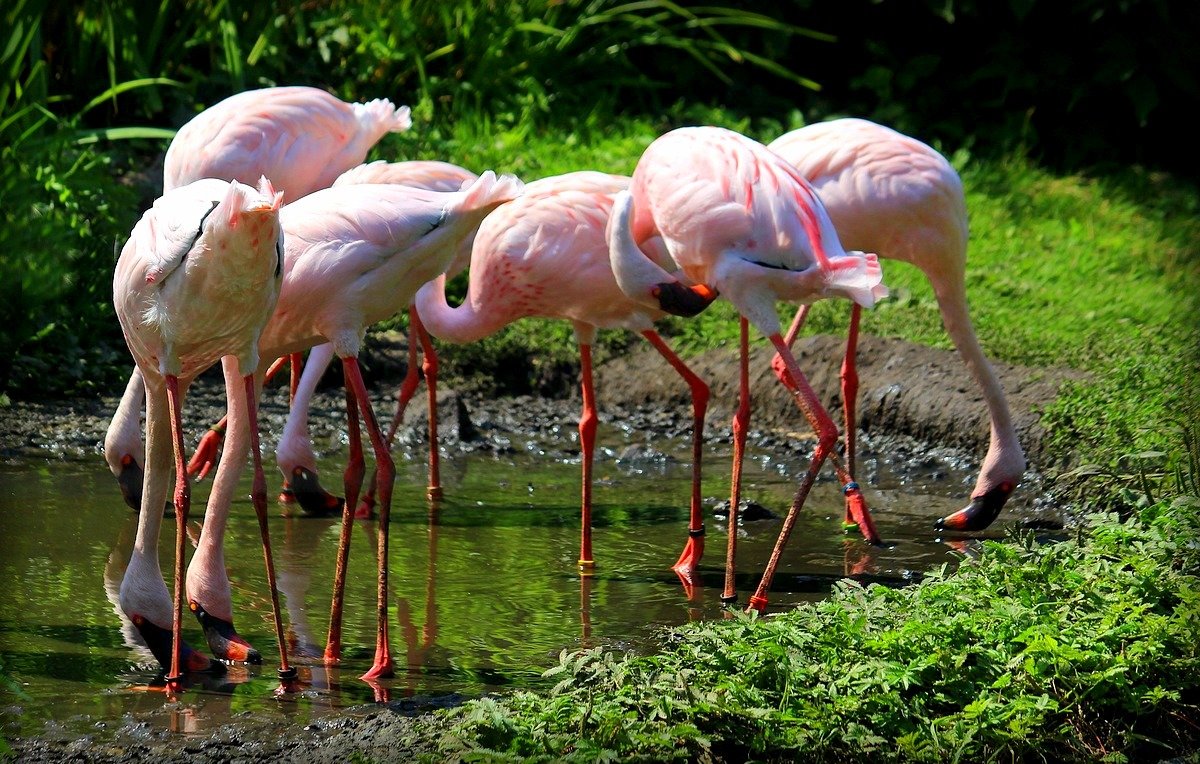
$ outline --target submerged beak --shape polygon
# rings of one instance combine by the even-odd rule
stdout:
[[[125,502],[134,512],[140,511],[141,498],[144,473],[142,469],[130,454],[126,454],[121,457],[121,468],[117,478],[118,484]]]
[[[1005,482],[979,496],[972,497],[968,506],[944,518],[939,519],[935,524],[935,528],[939,530],[972,531],[984,530],[994,521],[1004,506],[1015,487],[1014,483]]]

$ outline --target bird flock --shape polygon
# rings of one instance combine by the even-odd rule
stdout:
[[[824,462],[832,462],[845,496],[846,521],[873,544],[881,539],[855,476],[856,345],[862,311],[888,295],[879,258],[907,261],[927,274],[946,327],[988,405],[990,445],[968,505],[938,522],[939,527],[970,532],[990,525],[1021,478],[1026,464],[1002,390],[972,331],[965,295],[967,220],[961,180],[943,156],[915,139],[862,119],[840,119],[794,130],[767,146],[717,126],[682,127],[660,136],[645,149],[631,177],[584,170],[530,181],[440,162],[362,162],[382,136],[410,128],[409,110],[382,99],[352,105],[310,86],[243,91],[205,110],[179,130],[166,153],[163,194],[135,226],[114,269],[113,302],[136,366],[105,438],[105,456],[126,501],[139,515],[137,537],[119,592],[119,605],[166,673],[166,691],[178,693],[188,672],[219,671],[225,662],[263,660],[236,629],[222,545],[233,493],[249,453],[254,472],[251,498],[258,518],[278,644],[281,691],[299,689],[284,637],[267,521],[267,486],[260,455],[257,404],[264,380],[291,362],[291,408],[275,454],[283,480],[280,498],[312,514],[342,514],[324,662],[341,660],[341,623],[353,520],[379,514],[377,635],[369,682],[394,675],[388,632],[388,528],[395,468],[389,449],[404,410],[424,377],[430,406],[429,498],[440,498],[436,408],[437,358],[429,335],[450,343],[472,343],[526,316],[568,320],[578,341],[583,410],[578,423],[582,451],[580,572],[595,567],[591,533],[592,468],[597,422],[591,348],[598,329],[622,328],[640,333],[688,384],[693,405],[693,468],[687,538],[673,568],[690,588],[704,552],[701,482],[702,431],[711,391],[653,328],[665,315],[694,316],[720,298],[740,313],[740,395],[733,422],[734,454],[724,602],[737,601],[733,578],[741,465],[749,423],[748,330],[752,324],[777,350],[771,366],[817,435],[811,459],[748,608],[763,612],[774,573],[800,509]],[[812,302],[835,296],[853,303],[841,374],[845,445],[838,451],[839,429],[814,393],[790,349]],[[407,308],[410,317],[409,364],[390,426],[381,429],[357,360],[366,328]],[[307,414],[317,382],[336,355],[344,373],[349,452],[340,498],[322,486],[307,429]],[[181,424],[185,393],[196,376],[220,360],[225,376],[228,414],[206,433],[187,462]],[[216,469],[199,540],[184,571],[191,480]],[[166,586],[156,550],[165,508],[174,510],[176,529],[173,591]],[[184,643],[182,629],[184,604],[198,619],[212,658]],[[468,294],[458,307],[446,301],[446,280],[467,269]],[[785,334],[776,307],[779,300],[801,305]],[[375,469],[366,479],[364,429]]]

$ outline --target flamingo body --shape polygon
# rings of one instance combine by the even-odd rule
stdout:
[[[458,344],[478,340],[523,317],[543,317],[572,321],[581,353],[581,378],[584,406],[579,426],[583,464],[580,568],[591,569],[591,470],[597,418],[592,381],[590,349],[597,329],[621,328],[641,332],[691,386],[695,419],[691,538],[675,567],[683,577],[693,573],[702,553],[703,528],[700,489],[700,440],[709,389],[653,331],[653,322],[666,314],[663,310],[638,302],[621,292],[607,254],[606,229],[616,196],[628,188],[630,178],[595,172],[574,172],[528,183],[524,195],[487,216],[476,235],[471,255],[468,291],[463,303],[454,309],[446,302],[444,274],[420,289],[414,304],[426,328],[435,336]]]
[[[205,178],[216,178],[252,184],[265,175],[289,203],[332,183],[340,174],[361,163],[372,146],[386,133],[407,130],[411,124],[408,106],[395,107],[384,98],[356,105],[344,102],[321,90],[309,87],[279,87],[247,91],[231,96],[200,113],[180,129],[168,148],[164,165],[164,191]],[[105,459],[122,489],[127,504],[136,510],[139,506],[144,452],[141,440],[140,414],[143,385],[139,372],[135,369],[105,437]]]
[[[289,203],[332,184],[341,173],[363,161],[371,147],[388,132],[402,132],[412,126],[408,106],[396,107],[386,99],[377,99],[364,104],[348,104],[321,90],[309,87],[280,87],[240,92],[201,112],[179,130],[167,151],[164,170],[164,188],[169,189],[202,177],[243,180],[266,174],[278,188],[284,190]]]
[[[686,316],[721,294],[730,300],[742,316],[742,404],[734,421],[736,465],[741,456],[748,418],[746,322],[753,323],[780,350],[795,387],[797,403],[817,434],[817,444],[809,469],[800,484],[758,588],[750,603],[751,609],[765,609],[768,588],[797,516],[825,458],[832,458],[847,499],[847,511],[869,541],[879,541],[859,487],[832,448],[838,433],[781,337],[775,302],[782,299],[807,304],[824,297],[842,296],[868,308],[887,294],[876,255],[845,251],[829,217],[811,185],[787,162],[760,144],[734,132],[713,126],[675,129],[652,142],[637,163],[630,191],[617,199],[608,231],[611,263],[621,289],[631,297]],[[732,560],[738,480],[735,474],[729,529]],[[727,568],[726,596],[732,599],[732,567]],[[671,262],[664,267],[663,249]],[[673,264],[680,275],[666,270]]]
[[[258,363],[258,338],[279,294],[283,252],[278,215],[282,198],[264,178],[256,190],[239,183],[207,179],[165,193],[141,219],[123,249],[114,274],[114,304],[128,345],[146,385],[148,448],[136,543],[120,589],[120,603],[165,668],[169,665],[176,683],[182,670],[207,668],[207,659],[183,648],[178,627],[182,598],[182,526],[186,519],[189,492],[182,466],[182,436],[179,426],[181,398],[192,378],[223,356],[232,356],[240,367],[252,370]],[[157,544],[170,470],[173,439],[177,469],[175,501],[179,536],[176,548],[176,597],[174,613],[159,567]],[[242,462],[233,458],[218,474],[209,505],[214,517],[228,510],[223,498],[237,481]],[[249,659],[249,648],[230,629],[221,638],[235,644],[232,658]],[[236,384],[229,385],[231,411],[239,411]],[[198,571],[206,566],[199,551],[192,562]],[[249,423],[239,418],[240,430]]]
[[[938,522],[943,527],[966,530],[981,529],[992,522],[1023,475],[1026,463],[1000,383],[986,358],[973,330],[967,307],[965,276],[969,225],[961,179],[945,157],[924,143],[886,127],[861,119],[840,119],[804,127],[781,136],[768,147],[792,164],[815,187],[840,237],[847,246],[875,251],[882,257],[909,262],[924,272],[934,289],[948,333],[985,398],[990,418],[990,443],[969,506]],[[847,416],[847,440],[853,438],[853,416]],[[852,347],[846,360],[852,364]],[[849,389],[843,397],[854,397]]]

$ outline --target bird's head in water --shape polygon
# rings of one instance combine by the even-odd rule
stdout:
[[[976,531],[985,529],[994,521],[1015,489],[1015,483],[1004,481],[983,493],[972,497],[970,503],[962,509],[936,522],[935,527],[939,530]]]

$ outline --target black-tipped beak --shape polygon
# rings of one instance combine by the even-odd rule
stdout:
[[[135,512],[140,511],[141,498],[144,472],[129,453],[121,457],[121,467],[117,480],[125,503]]]
[[[979,496],[972,497],[968,506],[944,518],[939,519],[935,524],[935,528],[939,530],[970,531],[984,530],[994,521],[1001,511],[1015,487],[1012,483],[1005,482]]]
[[[131,619],[135,627],[155,658],[165,671],[169,671],[171,666],[172,631],[159,626],[138,615],[133,615]],[[224,675],[226,666],[192,649],[186,643],[181,646],[181,669],[186,672],[209,672],[215,676]]]
[[[706,309],[718,297],[718,292],[703,285],[689,287],[677,282],[664,282],[656,285],[651,294],[658,301],[660,309],[669,314],[684,317],[692,317]]]
[[[316,516],[341,515],[345,500],[330,493],[321,486],[317,474],[303,467],[295,467],[293,471],[289,486],[295,500],[305,514]]]

